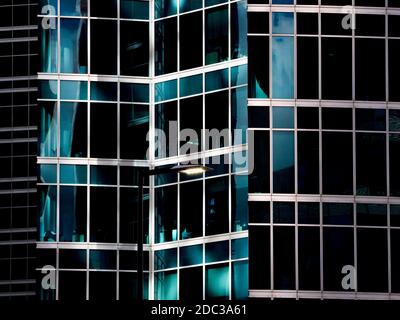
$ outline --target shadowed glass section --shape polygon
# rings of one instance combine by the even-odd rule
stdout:
[[[57,104],[54,102],[40,102],[40,124],[39,147],[39,155],[45,157],[53,157],[57,156]]]
[[[39,237],[39,241],[51,242],[56,241],[56,227],[57,195],[57,188],[54,186],[40,186],[39,189],[40,202],[39,211],[39,231],[38,229]]]

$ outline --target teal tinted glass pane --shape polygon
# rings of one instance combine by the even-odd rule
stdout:
[[[60,106],[60,157],[86,157],[87,153],[87,103],[67,103],[63,102]]]
[[[116,101],[117,99],[117,83],[107,82],[91,82],[91,100],[98,101]]]
[[[323,203],[323,224],[340,225],[349,225],[353,224],[354,219],[353,204],[349,203]]]
[[[142,102],[144,103],[149,102],[149,86],[146,84],[139,84],[121,83],[120,86],[120,96],[121,101],[126,102]]]
[[[210,298],[225,299],[229,299],[229,269],[228,265],[224,265],[212,266],[206,266],[206,299]]]
[[[90,250],[90,254],[89,267],[91,269],[115,270],[116,268],[116,251],[106,250]]]
[[[87,167],[82,165],[61,165],[60,168],[60,181],[61,183],[70,184],[86,184],[87,182]]]
[[[247,238],[243,238],[241,239],[236,239],[232,240],[231,245],[231,251],[232,249],[231,255],[232,259],[238,259],[247,258],[248,256],[248,240]]]
[[[155,16],[156,19],[159,18],[177,14],[177,0],[155,0],[154,4]]]
[[[272,33],[275,34],[293,34],[294,32],[294,17],[293,13],[287,12],[273,12],[272,15]]]
[[[272,0],[272,4],[294,4],[294,0]]]
[[[202,0],[180,0],[180,12],[185,12],[197,9],[202,7]]]
[[[180,80],[180,96],[182,97],[202,93],[203,89],[203,78],[201,73],[200,75],[196,75],[188,77],[182,78]]]
[[[61,99],[70,100],[87,100],[87,82],[81,81],[61,81],[60,84],[60,91]]]
[[[272,40],[272,94],[274,98],[290,99],[294,97],[294,56],[293,58],[294,51],[293,38],[289,37],[273,37]]]
[[[243,1],[235,2],[231,3],[231,55],[231,59],[235,59],[247,56],[248,55],[247,34],[247,3],[245,0]]]
[[[229,244],[228,240],[223,242],[207,243],[205,246],[205,255],[206,263],[210,263],[220,261],[228,260],[229,258]]]
[[[39,204],[39,241],[56,241],[56,223],[57,201],[57,186],[39,186],[39,197],[40,195]]]
[[[117,183],[117,167],[113,166],[91,166],[90,169],[90,182],[91,184],[104,185],[116,185]]]
[[[62,0],[64,1],[60,1],[60,14],[63,16],[86,16],[87,14],[87,0]]]
[[[44,81],[40,81],[40,97],[43,99],[57,99],[57,95],[58,83],[56,80],[51,80],[47,81],[43,80]]]
[[[61,57],[60,61],[62,73],[88,73],[87,44],[87,21],[84,19],[61,19],[61,29],[60,52]]]
[[[148,0],[142,1],[144,0],[121,0],[120,5],[121,6],[120,11],[121,18],[130,19],[140,19],[145,20],[149,19],[149,2]]]
[[[155,84],[155,98],[156,102],[164,101],[166,100],[175,99],[177,96],[177,80],[172,80],[164,82]]]
[[[180,250],[180,263],[179,261],[180,266],[185,266],[201,264],[203,261],[203,246],[201,245],[194,245],[196,246],[181,247]]]
[[[236,86],[243,85],[247,84],[248,70],[247,64],[245,65],[244,65],[233,67],[231,69],[231,86]]]
[[[222,3],[227,2],[227,0],[205,0],[205,4],[206,6],[210,6]]]
[[[57,73],[57,64],[58,60],[57,49],[58,45],[57,41],[58,37],[58,31],[56,21],[56,19],[49,21],[50,28],[44,29],[42,27],[41,36],[41,46],[40,50],[41,52],[40,56],[41,60],[41,66],[40,70],[43,72],[52,73]]]
[[[234,145],[246,144],[247,140],[248,114],[247,111],[247,87],[240,87],[242,88],[232,89],[231,94],[231,127],[233,131],[233,141]]]
[[[57,181],[57,166],[55,165],[47,165],[41,164],[43,165],[39,165],[39,183],[56,183]]]
[[[249,286],[248,281],[249,275],[248,277],[249,272],[248,261],[241,261],[237,262],[233,262],[232,265],[232,300],[246,300],[248,297],[248,292]]]
[[[207,73],[206,72],[205,79],[206,87],[206,91],[211,91],[225,88],[229,86],[229,69],[222,69],[224,70],[219,70]]]
[[[159,272],[155,273],[155,282],[154,287],[155,300],[177,300],[177,271],[172,272]]]
[[[171,249],[156,251],[154,255],[154,266],[155,270],[159,270],[173,268],[177,267],[177,249],[173,248],[174,249]]]
[[[57,102],[41,102],[39,107],[40,109],[40,121],[39,144],[39,155],[45,157],[53,157],[57,156]]]
[[[294,128],[294,108],[290,107],[273,107],[272,112],[273,110],[273,128]]]
[[[294,132],[273,132],[273,182],[274,192],[279,193],[294,193]]]
[[[229,29],[228,14],[228,10],[227,6],[217,7],[206,10],[205,23],[205,61],[207,65],[227,60],[229,56],[228,39]]]

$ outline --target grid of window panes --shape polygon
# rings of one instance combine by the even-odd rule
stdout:
[[[182,176],[163,175],[145,182],[145,225],[146,277],[145,296],[151,299],[177,298],[185,289],[173,284],[183,277],[175,263],[167,261],[172,267],[155,269],[155,250],[169,249],[215,242],[222,243],[224,256],[213,261],[205,259],[184,265],[182,269],[192,266],[204,270],[196,280],[202,283],[200,298],[247,298],[247,281],[240,280],[239,274],[247,271],[247,178],[243,173],[247,124],[246,7],[244,1],[137,1],[133,0],[83,1],[42,1],[48,10],[39,19],[46,19],[46,24],[41,26],[41,60],[39,112],[39,228],[38,232],[40,264],[54,266],[57,271],[57,290],[40,290],[41,299],[133,299],[136,294],[137,167],[160,166],[197,158],[205,164],[207,152],[219,159],[236,155],[242,163],[210,165],[214,174],[189,182]],[[200,134],[191,143],[190,155],[178,152],[178,146],[167,145],[165,152],[155,148],[156,137],[146,135],[154,129],[171,130],[179,137],[178,130],[187,129]],[[240,133],[206,148],[204,129],[241,129]],[[176,273],[164,281],[160,272]],[[197,201],[191,207],[184,199]],[[221,288],[213,287],[220,280]],[[177,127],[169,126],[175,120]],[[77,296],[75,282],[79,288]]]
[[[37,30],[36,23],[37,1],[21,0],[3,0],[0,5],[0,300],[31,299],[35,293],[35,273],[36,199],[36,170],[35,166],[36,158],[37,130],[35,115],[37,92],[35,77],[36,72],[37,48]]]
[[[379,297],[387,299],[400,294],[399,251],[399,174],[398,170],[400,130],[399,126],[400,102],[397,87],[399,65],[397,59],[400,46],[398,27],[400,20],[399,4],[394,1],[297,1],[295,8],[292,1],[248,1],[249,101],[249,127],[254,136],[255,168],[249,179],[249,215],[250,297],[332,298]],[[352,11],[341,6],[356,4],[355,29],[343,29],[342,20]],[[346,265],[356,269],[355,289],[346,287],[342,281],[346,274]],[[277,8],[274,4],[287,4]]]

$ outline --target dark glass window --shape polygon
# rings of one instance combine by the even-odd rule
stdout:
[[[93,187],[90,190],[90,241],[94,242],[116,243],[117,209],[117,192],[115,188]]]
[[[184,70],[192,68],[201,66],[203,63],[203,44],[202,21],[203,19],[202,12],[197,12],[189,14],[180,16],[180,60],[180,70]]]
[[[175,72],[177,69],[177,18],[171,18],[155,22],[155,71],[156,75],[161,75],[167,73]]]
[[[206,227],[205,234],[209,235],[227,233],[229,230],[229,188],[228,190],[229,182],[229,177],[222,177],[218,178],[206,180],[206,185],[205,189],[206,195]]]
[[[353,194],[353,161],[352,138],[352,134],[350,133],[323,132],[322,137],[322,142],[323,154],[322,152],[323,161],[322,165],[323,189],[324,194]]]
[[[319,224],[320,222],[320,208],[319,203],[313,203],[299,202],[298,205],[298,223],[301,224]]]
[[[179,300],[203,300],[203,271],[202,267],[196,267],[194,268],[189,268],[181,269],[179,277],[180,277],[179,286]]]
[[[147,135],[149,131],[149,107],[146,105],[136,105],[120,104],[120,157],[123,159],[145,159],[148,147]]]
[[[58,284],[59,292],[58,290],[59,299],[63,301],[82,301],[86,300],[86,272],[70,272],[60,271],[59,274]]]
[[[393,230],[393,228],[390,232],[391,242],[391,276],[392,292],[400,293],[400,230]]]
[[[91,20],[91,32],[90,36],[91,40],[91,74],[108,74],[115,75],[117,72],[117,22],[109,20]]]
[[[291,223],[295,223],[295,203],[291,202],[273,202],[273,223],[283,224]]]
[[[352,130],[352,109],[348,108],[322,108],[322,129],[346,130]]]
[[[274,227],[273,235],[274,235],[274,281],[274,289],[281,290],[286,290],[295,289],[295,229],[291,227]]]
[[[270,223],[270,203],[268,202],[254,202],[252,201],[248,203],[249,217],[249,222],[252,223]]]
[[[352,100],[352,40],[345,38],[322,38],[322,99],[343,100]],[[339,26],[341,26],[339,21]]]
[[[320,228],[300,227],[298,231],[298,250],[299,258],[298,256],[299,280],[299,290],[320,290]]]
[[[386,110],[382,109],[356,109],[356,130],[382,131],[386,131]]]
[[[269,86],[269,42],[267,37],[248,37],[248,50],[249,72],[249,98],[268,98],[270,93]]]
[[[203,202],[203,184],[201,180],[196,182],[188,183],[184,183],[180,185],[180,239],[184,240],[186,239],[203,236],[202,228]]]
[[[340,225],[349,225],[353,224],[354,218],[353,208],[353,204],[347,203],[323,203],[323,224]]]
[[[324,278],[324,283],[323,290],[330,291],[343,291],[342,280],[344,276],[341,272],[344,266],[354,266],[354,230],[352,228],[323,227],[323,264],[324,268],[323,272]]]
[[[387,292],[388,286],[387,247],[387,231],[383,229],[363,229],[359,228],[357,231],[357,288],[362,292]],[[373,271],[374,276],[370,277]]]
[[[382,196],[386,195],[386,137],[384,134],[356,133],[356,157],[357,161],[356,165],[357,177],[357,195],[369,195]]]
[[[60,189],[60,241],[63,242],[69,241],[74,242],[86,242],[87,217],[87,191],[86,187],[66,187],[62,186]]]
[[[298,173],[298,192],[308,194],[319,194],[319,136],[318,132],[298,132],[297,137],[297,144]]]
[[[120,51],[121,75],[140,76],[148,76],[149,72],[149,25],[147,22],[143,22],[121,21],[120,40]]]
[[[358,100],[379,101],[385,101],[386,95],[385,60],[385,39],[356,39],[355,46],[355,69],[356,99]],[[370,48],[374,48],[374,50],[370,50]],[[371,63],[372,60],[375,63]]]
[[[400,196],[400,166],[398,165],[400,162],[400,152],[397,151],[400,150],[400,134],[389,134],[389,150],[390,182],[390,194],[393,196]]]
[[[357,225],[372,226],[387,226],[387,206],[380,204],[357,204]]]
[[[116,299],[116,272],[98,272],[100,271],[93,272],[93,271],[89,273],[89,286],[90,284],[89,290],[90,294],[89,295],[89,300],[98,301],[108,301]]]
[[[250,149],[249,155],[253,155],[254,159],[250,159],[254,162],[254,167],[250,175],[249,180],[249,193],[265,193],[269,192],[270,188],[270,172],[269,137],[269,132],[263,131],[249,131],[249,138],[252,134],[254,138],[254,145],[249,147]]]
[[[297,60],[302,62],[297,64],[297,95],[299,99],[317,99],[319,95],[319,70],[318,57],[319,53],[318,48],[318,38],[308,37],[297,37]]]
[[[319,127],[319,110],[318,108],[310,107],[297,107],[297,128],[302,129],[318,129]]]
[[[99,17],[116,18],[117,16],[117,4],[118,0],[102,0],[101,2],[95,1],[97,2],[91,2],[90,13],[91,16],[95,17]]]
[[[90,156],[96,158],[117,158],[117,106],[114,104],[108,104],[92,103],[90,111],[92,121],[90,129],[91,145]]]
[[[165,187],[155,189],[156,194],[155,231],[155,242],[160,243],[178,240],[177,223],[177,187],[175,186]]]
[[[59,254],[59,267],[62,269],[85,269],[87,268],[86,257],[86,250],[60,249]]]

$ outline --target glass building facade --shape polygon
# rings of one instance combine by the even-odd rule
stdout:
[[[399,185],[399,84],[400,10],[398,1],[368,0],[248,0],[249,131],[254,133],[255,170],[249,177],[249,296],[256,298],[375,299],[396,299],[400,298]]]
[[[31,0],[3,0],[0,4],[0,300],[23,300],[32,299],[35,294],[36,203],[36,156],[37,134],[36,114],[37,86],[36,80],[37,42],[37,1]]]
[[[39,171],[38,250],[40,264],[37,270],[40,276],[42,266],[53,266],[56,271],[56,286],[48,290],[40,289],[40,298],[66,300],[135,299],[137,282],[136,248],[137,205],[138,200],[137,168],[161,168],[173,164],[200,163],[212,167],[212,171],[192,177],[181,174],[164,174],[149,178],[145,183],[144,201],[145,207],[145,277],[144,296],[149,299],[225,299],[246,298],[248,293],[247,186],[246,163],[233,160],[246,156],[247,104],[247,32],[246,5],[245,1],[125,0],[42,0],[43,12],[39,15],[41,55],[40,83],[38,162]],[[214,140],[208,131],[226,129],[227,135]]]

